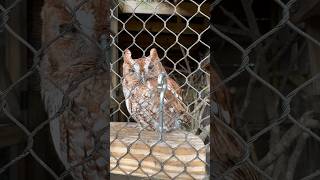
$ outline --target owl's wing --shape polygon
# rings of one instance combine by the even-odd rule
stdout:
[[[229,92],[225,86],[224,85],[220,85],[221,81],[220,77],[219,76],[213,68],[214,67],[209,66],[210,76],[211,76],[210,81],[210,88],[213,89],[219,85],[221,86],[217,88],[217,89],[212,95],[211,97],[213,101],[211,103],[211,109],[215,115],[225,122],[230,126],[234,126],[233,114],[231,105]]]
[[[181,119],[183,124],[186,126],[190,126],[191,124],[192,118],[188,113],[188,109],[184,103],[182,101],[181,92],[181,88],[172,78],[168,77],[167,80],[167,87],[168,87],[165,95],[165,99],[173,106],[178,113],[182,115]]]
[[[100,55],[101,51],[98,47],[94,46],[92,41],[97,42],[108,33],[108,17],[103,14],[109,9],[107,1],[101,0],[94,0],[83,4],[79,7],[79,11],[84,12],[78,22],[80,29],[86,27],[89,31],[84,32],[86,37],[90,37],[90,41],[83,40],[84,36],[79,36],[79,31],[69,31],[64,34],[72,38],[59,38],[54,41],[46,51],[46,58],[41,59],[40,66],[40,71],[42,95],[50,121],[50,131],[55,148],[59,157],[67,170],[66,173],[71,174],[73,178],[78,180],[91,179],[107,179],[109,172],[106,168],[109,160],[107,153],[107,143],[109,140],[105,137],[106,133],[107,123],[104,111],[106,102],[109,96],[107,92],[110,88],[108,76],[108,72],[97,59]],[[42,34],[42,40],[43,44],[47,44],[56,38],[65,25],[68,27],[72,24],[67,20],[70,15],[66,10],[66,2],[72,10],[81,1],[77,0],[71,2],[65,1],[59,1],[45,0],[43,5],[41,14],[43,23]],[[95,21],[79,21],[86,18],[95,19]]]
[[[230,131],[230,127],[234,127],[235,123],[232,114],[232,110],[230,100],[230,96],[228,91],[226,87],[222,85],[214,92],[210,96],[211,100],[210,113],[210,117],[211,121],[210,126],[210,139],[214,139],[210,141],[210,146],[213,147],[210,151],[210,163],[216,164],[213,172],[214,178],[218,177],[226,172],[226,170],[234,166],[236,161],[242,156],[243,152],[242,145],[237,137]],[[231,179],[248,180],[255,180],[259,179],[257,174],[255,170],[246,162],[242,166],[234,171],[228,175]],[[209,71],[211,76],[210,81],[211,90],[218,86],[221,82],[220,78],[211,65]]]
[[[181,88],[172,78],[168,77],[167,79],[168,91],[174,95],[175,95],[175,97],[181,100],[182,100],[181,95]]]

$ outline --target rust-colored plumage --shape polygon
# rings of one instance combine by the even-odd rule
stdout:
[[[255,170],[247,162],[243,163],[240,167],[233,171],[227,174],[223,174],[234,166],[240,160],[245,152],[239,140],[230,130],[230,129],[235,127],[235,123],[231,108],[229,92],[225,86],[220,84],[221,80],[217,73],[215,71],[212,66],[209,66],[209,71],[211,76],[210,81],[210,85],[211,89],[215,91],[210,94],[211,103],[210,110],[211,114],[210,133],[210,157],[211,177],[214,179],[243,180],[258,180],[258,176]],[[225,112],[229,112],[227,116]]]
[[[40,70],[42,95],[49,118],[53,118],[58,111],[62,111],[60,115],[50,122],[50,129],[55,148],[61,160],[67,169],[74,167],[71,172],[72,176],[77,180],[90,179],[107,179],[108,172],[106,167],[108,160],[107,153],[106,136],[99,135],[107,125],[107,121],[103,112],[103,108],[109,95],[108,72],[99,66],[103,60],[101,51],[93,41],[99,42],[102,37],[108,36],[108,1],[100,0],[94,0],[88,1],[80,6],[72,18],[72,9],[75,9],[83,1],[79,0],[46,0],[42,10],[43,29],[42,32],[42,41],[44,45],[48,44],[63,32],[65,32],[62,36],[52,43],[46,51],[45,56],[41,59]],[[70,101],[64,109],[60,109],[63,104],[64,93]]]
[[[125,98],[126,106],[133,119],[139,123],[144,128],[151,130],[158,130],[160,125],[159,114],[160,101],[159,96],[160,93],[157,87],[157,79],[160,74],[166,72],[159,59],[156,49],[151,49],[150,56],[137,59],[132,59],[130,50],[125,50],[123,68],[123,91]],[[187,109],[181,100],[179,85],[172,79],[168,76],[167,81],[168,87],[164,99],[164,130],[167,131],[180,127],[180,125],[187,125],[191,122],[190,117],[187,113]]]

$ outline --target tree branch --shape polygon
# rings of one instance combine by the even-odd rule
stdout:
[[[251,6],[252,5],[252,1],[246,0],[241,0],[243,8],[247,18],[251,33],[252,32],[253,32],[252,37],[253,41],[254,40],[260,36],[261,36],[261,34],[257,23],[256,18]]]
[[[225,9],[221,6],[220,7],[220,8],[224,14],[236,23],[243,31],[248,32],[249,32],[249,30],[236,16],[232,13]]]
[[[301,153],[302,153],[306,143],[307,138],[308,140],[309,135],[307,133],[303,133],[302,136],[299,137],[297,144],[288,162],[288,165],[286,177],[287,180],[293,180],[296,168],[297,163],[300,158]]]
[[[278,144],[275,145],[267,154],[258,164],[262,169],[264,169],[277,159],[287,148],[289,148],[294,141],[303,131],[301,128],[296,125],[293,125],[282,137]],[[301,117],[301,121],[306,127],[311,128],[319,128],[320,126],[320,122],[317,120],[311,118],[311,112],[307,112]]]

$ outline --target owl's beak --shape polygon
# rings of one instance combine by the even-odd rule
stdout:
[[[141,80],[140,78],[141,83],[143,83],[144,85],[145,81],[145,74],[143,72],[141,75]]]

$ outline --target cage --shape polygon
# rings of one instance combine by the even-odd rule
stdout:
[[[113,56],[111,64],[112,77],[111,96],[112,100],[111,107],[111,135],[110,143],[111,163],[110,168],[111,173],[149,178],[172,179],[202,179],[208,176],[209,163],[206,159],[208,146],[209,126],[205,127],[200,123],[209,117],[208,109],[209,105],[209,74],[206,68],[209,63],[209,47],[205,38],[206,32],[209,28],[209,1],[183,1],[179,2],[163,1],[115,1],[111,13],[111,21]],[[125,76],[125,49],[129,49],[133,59],[138,63],[140,57],[147,59],[151,57],[152,49],[156,49],[160,62],[164,69],[160,71],[166,73],[168,87],[166,92],[170,94],[174,87],[169,82],[174,82],[177,87],[176,92],[181,91],[179,101],[185,108],[185,113],[191,117],[189,127],[182,131],[175,130],[170,132],[163,132],[159,131],[161,125],[155,127],[154,131],[148,131],[146,127],[141,126],[143,120],[151,123],[158,122],[159,116],[153,114],[161,114],[160,110],[151,112],[153,107],[160,109],[160,91],[155,90],[155,86],[149,87],[139,84],[127,87],[125,81],[134,81]],[[169,102],[164,104],[164,108],[171,108],[176,112],[179,108],[175,106],[176,100],[170,101],[166,93],[164,99]],[[178,121],[176,115],[168,116],[164,121]],[[159,71],[157,75],[147,80],[146,84],[154,82],[160,74]],[[135,103],[134,96],[139,96],[141,94],[141,103]],[[133,93],[125,96],[124,88]],[[154,94],[151,99],[146,98],[148,93]],[[202,139],[198,136],[200,128],[202,132]],[[140,116],[138,111],[142,111],[145,115]],[[141,89],[134,94],[134,88]],[[159,70],[155,69],[150,71],[156,72]],[[145,92],[144,87],[149,88]],[[145,102],[149,106],[144,106]],[[135,112],[135,108],[140,109]],[[164,110],[164,114],[169,113]],[[204,143],[206,137],[208,140]]]

